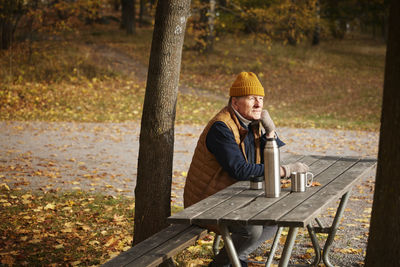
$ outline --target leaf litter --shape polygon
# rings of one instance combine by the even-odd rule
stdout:
[[[39,244],[52,248],[52,260],[60,262],[67,261],[75,265],[97,264],[129,247],[132,238],[133,194],[136,176],[139,128],[137,123],[55,123],[33,122],[1,122],[0,159],[0,187],[2,191],[0,199],[3,221],[8,219],[13,209],[15,218],[2,228],[3,244],[6,249],[0,251],[3,264],[29,262],[40,259],[38,249],[30,250],[32,245]],[[346,155],[376,156],[378,139],[378,134],[373,132],[336,131],[331,130],[279,128],[280,137],[288,144],[282,148],[281,153],[331,154],[329,147],[343,148],[339,153]],[[334,243],[332,261],[341,266],[349,262],[363,262],[368,234],[374,184],[374,177],[369,177],[355,187]],[[202,127],[190,125],[177,125],[174,155],[174,170],[172,174],[172,205],[182,206],[182,194],[192,154]],[[186,266],[195,258],[194,266],[206,265],[211,258],[210,241],[203,241],[195,248],[191,248],[175,259],[179,262],[184,259]],[[292,258],[293,262],[312,262],[311,242],[305,231],[300,231]],[[112,201],[118,200],[125,204],[116,204],[125,213],[113,213],[115,206],[109,205],[94,213],[90,209],[102,207],[93,206],[94,196],[84,192],[101,192],[109,196]],[[252,256],[254,263],[263,258],[270,242],[264,246],[257,250]],[[335,207],[329,207],[323,215],[323,219],[329,222],[334,218]],[[20,248],[26,246],[32,255],[23,257]],[[279,258],[286,235],[283,235],[276,257]],[[70,248],[79,252],[78,255],[67,254]],[[67,198],[71,191],[77,194],[72,198]],[[113,224],[112,229],[107,225]]]

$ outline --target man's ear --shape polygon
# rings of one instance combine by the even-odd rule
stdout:
[[[237,104],[238,98],[236,97],[232,97],[231,102],[232,107],[236,109],[237,109]]]

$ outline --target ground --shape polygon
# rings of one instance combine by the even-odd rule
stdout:
[[[13,188],[47,191],[68,190],[81,190],[102,192],[107,194],[133,196],[136,180],[137,161],[139,142],[140,122],[112,123],[31,122],[12,122],[1,121],[0,126],[0,184],[6,184]],[[281,149],[281,153],[299,153],[303,154],[377,157],[379,133],[373,132],[315,129],[304,129],[281,127],[277,125],[280,138],[286,142],[286,146]],[[362,266],[365,256],[374,186],[375,175],[372,173],[355,186],[336,237],[331,258],[335,266]],[[177,125],[175,129],[175,142],[172,193],[172,200],[175,205],[182,206],[182,193],[186,176],[196,143],[203,126],[189,125]],[[134,74],[142,80],[146,78],[145,67],[129,59],[127,55],[107,46],[95,45],[91,48],[103,55],[103,59],[112,62],[115,68],[124,71],[126,75]],[[301,231],[297,240],[292,259],[293,262],[301,262],[312,261],[313,254],[310,241],[305,231]],[[330,207],[322,214],[322,220],[329,223],[334,215],[334,207]],[[263,247],[256,251],[252,259],[261,260],[265,249]],[[190,94],[194,92],[190,87],[181,86],[180,92]],[[197,94],[211,95],[209,91],[196,90]],[[222,98],[218,93],[214,97]],[[281,253],[281,245],[277,254]]]
[[[0,122],[0,167],[1,171],[0,182],[13,187],[45,191],[74,189],[104,192],[108,194],[120,194],[132,196],[135,188],[140,127],[138,123],[66,123],[28,122]],[[281,149],[281,153],[296,153],[320,155],[331,155],[377,157],[378,133],[336,130],[310,129],[278,128],[280,137],[288,144]],[[366,249],[374,183],[374,173],[355,186],[333,247],[332,262],[339,266],[362,266]],[[186,175],[198,137],[202,130],[202,126],[176,125],[172,199],[174,204],[181,206],[183,189]],[[293,261],[312,261],[311,243],[304,230],[298,239],[298,243],[295,247]],[[328,222],[334,217],[334,207],[330,207],[323,213],[322,220]],[[265,249],[261,248],[253,255],[260,257]]]

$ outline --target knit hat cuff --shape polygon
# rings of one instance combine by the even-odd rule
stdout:
[[[254,95],[265,96],[264,89],[265,88],[259,87],[248,86],[244,86],[242,87],[231,87],[230,90],[230,96],[239,96]]]

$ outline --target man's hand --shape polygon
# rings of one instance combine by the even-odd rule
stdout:
[[[270,116],[267,110],[262,110],[261,117],[261,122],[263,126],[266,131],[267,136],[268,135],[272,132],[275,131],[275,125]]]
[[[282,165],[283,170],[284,168],[285,173],[283,177],[285,178],[289,178],[291,174],[291,172],[307,172],[309,171],[309,167],[305,164],[300,162],[296,162],[296,163],[286,165]]]

